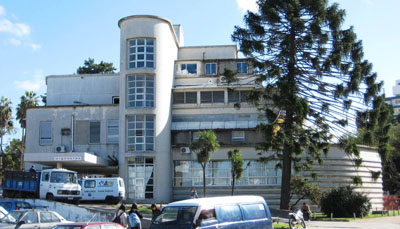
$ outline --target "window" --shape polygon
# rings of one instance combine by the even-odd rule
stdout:
[[[38,223],[38,217],[36,212],[28,212],[19,220],[21,221],[25,221],[26,224],[29,224]]]
[[[154,151],[154,116],[136,115],[134,116],[128,116],[128,123],[127,121],[128,129],[128,140],[127,138],[128,146],[127,144],[128,151]]]
[[[128,96],[127,101],[128,107],[154,107],[154,77],[146,75],[136,75],[134,76],[128,76],[127,88]]]
[[[245,62],[238,62],[237,61],[236,66],[238,73],[245,74],[249,73],[248,72],[247,67],[247,63]]]
[[[50,212],[40,212],[40,221],[41,223],[45,223],[60,222],[60,220],[57,216]]]
[[[181,69],[180,69],[183,75],[184,74],[197,74],[197,64],[181,64]]]
[[[90,121],[89,126],[89,143],[93,144],[97,144],[100,143],[100,121]]]
[[[197,104],[197,92],[174,92],[173,95],[173,104]]]
[[[192,132],[192,141],[194,142],[199,140],[199,136],[200,132]]]
[[[134,40],[129,40],[129,65],[128,65],[130,69],[137,68],[154,68],[154,64],[155,44],[154,39],[132,39]]]
[[[119,141],[119,120],[108,120],[107,125],[107,142],[110,143],[118,143]]]
[[[243,131],[232,131],[232,141],[239,141],[243,142],[245,139],[245,132]]]
[[[95,188],[96,186],[96,181],[94,180],[86,180],[84,186],[86,188]]]
[[[256,160],[244,160],[243,164],[247,165],[241,180],[237,181],[237,186],[279,185],[281,181],[281,169],[275,169],[276,162],[271,161],[267,163],[260,162]],[[201,165],[196,161],[174,161],[174,187],[186,187],[201,186],[203,185],[202,170]],[[221,160],[217,161],[213,160],[208,163],[206,167],[206,184],[209,186],[231,186],[231,164],[229,160]]]
[[[216,63],[206,63],[205,66],[206,72],[205,70],[206,74],[207,75],[216,75]]]
[[[241,221],[242,217],[240,209],[241,208],[237,205],[222,205],[220,206],[216,206],[216,210],[217,216],[219,222],[232,222]]]
[[[112,104],[119,104],[119,96],[113,96],[112,99]]]
[[[43,172],[42,177],[42,181],[49,181],[50,175],[49,177],[49,172]]]
[[[228,90],[228,102],[231,103],[244,102],[248,102],[247,97],[250,91],[248,90]]]
[[[133,199],[154,199],[154,167],[153,158],[147,157],[149,158],[141,157],[137,157],[132,161],[128,160],[128,198]]]
[[[264,205],[260,203],[261,204],[246,204],[241,206],[243,210],[245,220],[266,219],[265,218],[267,217]]]
[[[200,91],[201,103],[224,103],[224,91],[202,91],[201,93]]]
[[[39,129],[40,135],[40,145],[51,145],[52,143],[52,123],[49,121],[45,122],[40,122],[40,131]]]

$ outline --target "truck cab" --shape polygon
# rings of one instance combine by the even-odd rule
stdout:
[[[76,172],[64,169],[46,169],[40,172],[40,178],[39,195],[40,199],[55,200],[69,201],[77,203],[81,198],[81,188],[78,183],[77,176]]]

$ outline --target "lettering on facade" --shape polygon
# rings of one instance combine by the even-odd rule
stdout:
[[[78,156],[70,156],[68,157],[54,157],[54,161],[77,161],[82,160],[82,157]]]

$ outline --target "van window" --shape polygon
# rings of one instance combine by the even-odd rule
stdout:
[[[230,222],[241,221],[242,219],[240,208],[238,205],[219,205],[221,206],[216,206],[217,216],[219,222]]]
[[[155,224],[166,225],[190,225],[193,223],[193,219],[195,214],[197,210],[197,207],[193,206],[170,206],[172,207],[167,207],[163,209],[161,215],[156,218],[153,223]]]
[[[267,218],[267,217],[264,205],[260,203],[258,204],[248,204],[242,205],[242,207],[244,215],[244,219],[246,220],[263,219]]]
[[[86,188],[95,188],[96,186],[96,181],[94,180],[86,180],[84,186]]]
[[[43,172],[42,177],[42,181],[49,181],[50,175],[49,177],[49,172]]]

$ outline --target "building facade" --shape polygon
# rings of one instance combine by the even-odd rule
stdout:
[[[395,82],[395,86],[393,86],[393,95],[394,96],[385,98],[385,102],[393,106],[394,111],[394,115],[396,115],[396,116],[400,114],[400,80],[396,80]]]
[[[238,58],[237,47],[233,45],[185,47],[182,28],[163,18],[145,15],[123,17],[118,23],[121,30],[120,74],[72,75],[48,76],[46,80],[47,88],[47,106],[29,109],[27,115],[27,134],[25,160],[27,168],[33,163],[41,167],[64,167],[86,175],[101,176],[120,176],[124,178],[128,200],[144,203],[163,202],[188,198],[191,187],[197,187],[200,195],[203,182],[201,166],[196,162],[196,155],[190,151],[189,144],[197,139],[199,131],[211,129],[215,131],[221,147],[213,156],[206,170],[206,180],[209,196],[229,195],[231,182],[228,151],[240,148],[246,167],[243,178],[237,183],[236,194],[255,194],[265,196],[271,206],[279,205],[281,171],[274,168],[277,162],[263,163],[258,161],[259,156],[255,146],[263,141],[263,134],[256,128],[259,123],[266,122],[265,115],[247,101],[246,95],[257,87],[251,64],[247,59]],[[326,167],[320,168],[322,176],[318,184],[324,188],[351,183],[355,174],[362,176],[365,186],[361,190],[369,194],[376,205],[382,203],[382,183],[380,178],[375,181],[370,180],[370,171],[380,171],[380,160],[376,150],[362,148],[366,164],[358,169],[354,168],[345,154],[334,145]],[[237,72],[239,82],[227,85],[224,75],[225,68]]]

